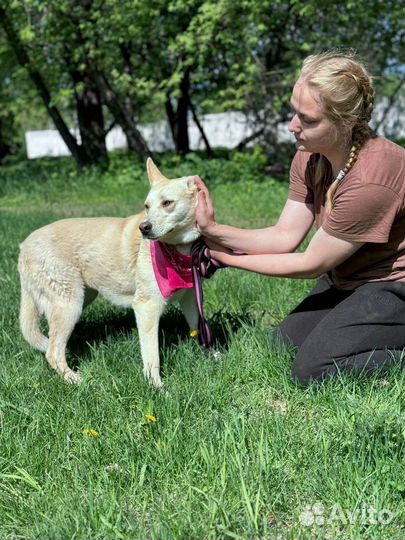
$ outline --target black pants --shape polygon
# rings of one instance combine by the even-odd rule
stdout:
[[[371,374],[377,370],[383,372],[399,362],[404,363],[405,351],[405,282],[390,282],[368,283],[359,287],[353,291],[342,291],[333,286],[328,277],[324,276],[304,301],[292,311],[276,330],[273,336],[298,348],[292,367],[293,378],[303,385],[307,385],[313,380],[318,380],[342,371]]]

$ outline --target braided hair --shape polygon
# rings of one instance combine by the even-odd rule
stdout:
[[[346,143],[350,150],[349,156],[343,170],[347,175],[357,161],[361,149],[368,140],[376,136],[369,124],[374,105],[374,91],[372,79],[363,64],[358,61],[352,53],[344,54],[331,51],[307,57],[303,64],[300,76],[306,83],[319,91],[325,109],[325,113],[335,126],[336,138],[343,135],[347,138]],[[335,194],[340,181],[336,179],[330,186],[326,195],[326,211],[328,215],[331,211]],[[315,175],[315,182],[318,183],[324,178],[328,162],[325,157],[321,155],[318,160]]]

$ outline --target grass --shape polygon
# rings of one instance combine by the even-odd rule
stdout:
[[[77,171],[69,160],[45,160],[2,169],[1,229],[0,456],[0,539],[57,539],[62,538],[127,539],[274,538],[287,539],[402,539],[404,535],[404,415],[401,401],[404,394],[404,374],[395,369],[383,378],[363,379],[346,375],[302,390],[289,377],[293,351],[269,345],[269,332],[311,289],[313,282],[270,278],[229,270],[220,271],[205,285],[206,311],[218,340],[219,358],[203,351],[188,336],[179,310],[173,306],[161,321],[161,354],[167,395],[153,390],[143,380],[138,339],[133,314],[98,299],[82,316],[69,345],[70,362],[79,363],[84,382],[79,387],[66,384],[48,367],[43,355],[30,349],[18,330],[19,283],[16,267],[19,242],[35,228],[60,217],[75,215],[127,215],[141,208],[147,189],[144,167],[123,156],[116,156],[108,170]],[[166,155],[162,169],[172,176],[198,173],[208,181],[216,203],[218,219],[246,227],[263,226],[274,221],[286,197],[288,184],[265,177],[254,162],[240,157],[207,163],[194,157],[182,163]]]

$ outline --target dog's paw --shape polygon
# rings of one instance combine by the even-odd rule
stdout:
[[[156,369],[150,369],[146,368],[145,370],[144,368],[144,375],[145,377],[152,386],[157,389],[163,389],[163,383],[160,377],[159,370],[155,368]]]
[[[164,387],[163,383],[159,377],[158,379],[154,379],[150,378],[149,381],[152,386],[156,389],[158,390],[162,390],[163,392]]]
[[[76,372],[72,370],[69,370],[64,373],[64,380],[67,382],[71,384],[79,384],[82,382],[82,378],[79,372]]]

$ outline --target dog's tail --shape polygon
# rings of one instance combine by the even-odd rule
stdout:
[[[23,285],[21,287],[20,323],[20,327],[24,337],[32,347],[43,352],[47,351],[49,339],[41,333],[39,324],[41,316],[38,308],[33,298]]]

